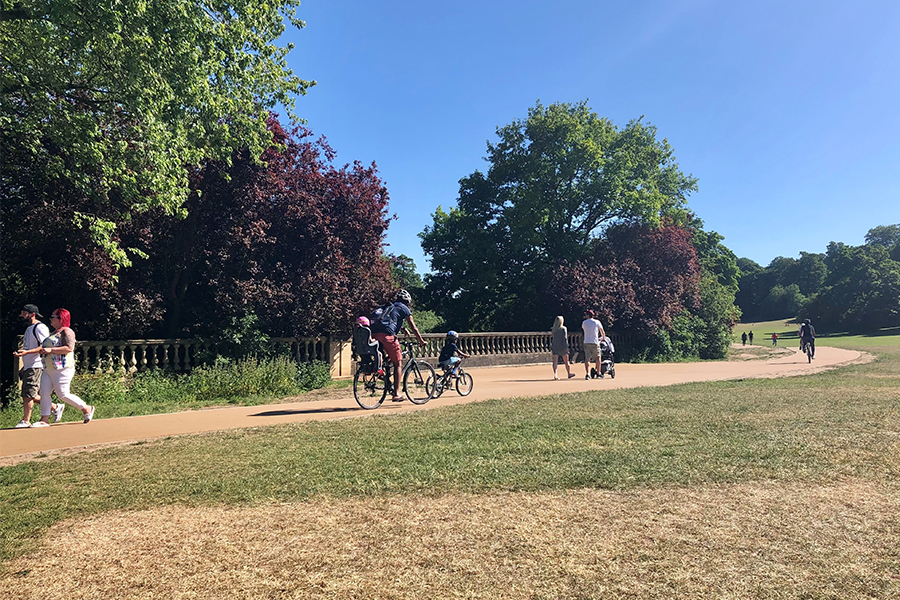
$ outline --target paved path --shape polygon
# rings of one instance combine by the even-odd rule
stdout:
[[[313,420],[322,420],[364,415],[391,414],[496,398],[531,396],[605,389],[670,385],[680,383],[731,379],[787,376],[811,373],[830,367],[851,363],[861,359],[861,352],[821,346],[814,362],[809,365],[805,356],[796,352],[779,358],[764,360],[656,364],[616,364],[616,379],[584,380],[584,365],[574,365],[575,379],[554,381],[550,364],[470,369],[475,385],[471,396],[462,399],[453,389],[423,406],[415,406],[408,402],[392,403],[388,400],[377,410],[367,411],[358,407],[350,389],[329,395],[327,399],[245,407],[232,407],[146,416],[96,420],[86,425],[75,422],[40,428],[0,430],[0,464],[13,464],[41,452],[82,449],[98,445],[119,444],[167,436]],[[561,376],[565,378],[565,368],[560,367]]]

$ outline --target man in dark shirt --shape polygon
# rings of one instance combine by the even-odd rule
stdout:
[[[412,300],[408,291],[402,289],[397,292],[396,301],[385,309],[380,320],[371,323],[372,336],[381,343],[393,365],[393,394],[392,401],[399,402],[403,400],[399,394],[400,388],[400,376],[402,364],[402,349],[397,338],[398,333],[405,330],[404,321],[408,319],[409,327],[421,345],[425,345],[425,342],[414,322],[410,307]]]

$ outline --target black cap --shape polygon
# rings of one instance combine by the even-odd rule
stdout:
[[[41,315],[37,306],[33,304],[25,304],[23,308],[24,311],[30,313],[34,313],[39,317],[43,318],[43,315]]]

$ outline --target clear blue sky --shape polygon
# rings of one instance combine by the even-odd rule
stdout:
[[[542,103],[588,101],[594,111],[621,126],[642,114],[673,147],[681,169],[699,178],[699,192],[689,197],[689,205],[735,254],[766,265],[776,256],[796,257],[800,251],[823,252],[829,240],[859,245],[870,227],[900,222],[900,1],[762,1],[743,3],[702,0],[535,2],[531,0],[440,3],[403,1],[305,0],[297,13],[308,27],[287,32],[283,38],[296,44],[288,63],[297,75],[319,83],[297,102],[297,113],[317,135],[324,135],[337,152],[337,163],[375,161],[390,193],[390,211],[399,217],[389,226],[388,251],[413,257],[421,273],[430,270],[417,236],[431,220],[435,207],[455,204],[459,179],[477,169],[485,171],[486,140],[495,141],[495,127],[523,117],[539,98]]]

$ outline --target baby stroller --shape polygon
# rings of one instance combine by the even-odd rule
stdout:
[[[375,373],[382,371],[382,357],[380,349],[380,343],[372,339],[370,327],[358,322],[353,332],[352,345],[352,351],[359,361],[359,368],[362,372],[369,373]]]
[[[601,374],[609,374],[611,378],[615,379],[614,347],[612,342],[608,337],[600,341],[601,361]]]

